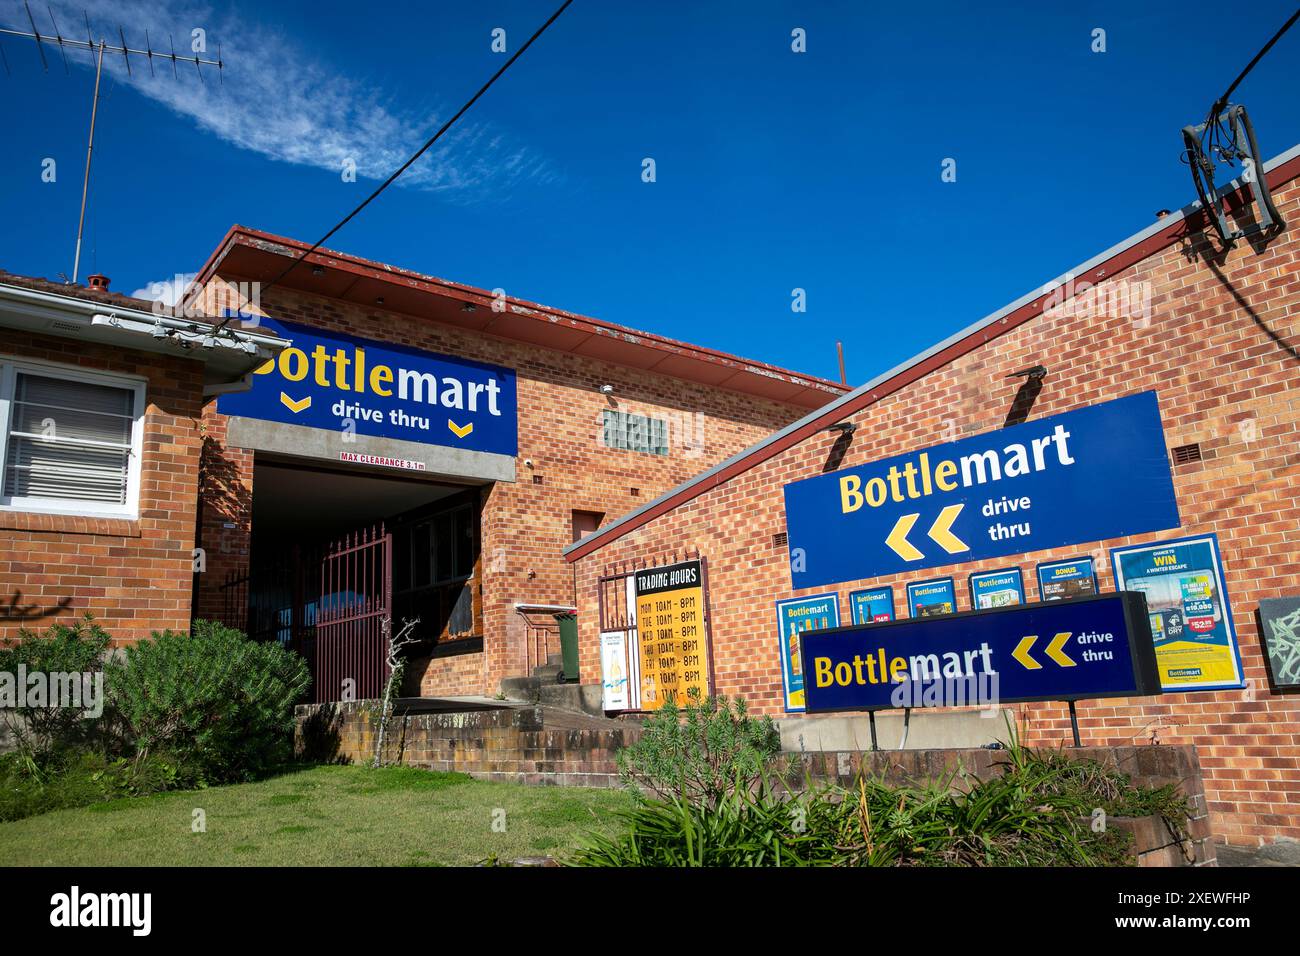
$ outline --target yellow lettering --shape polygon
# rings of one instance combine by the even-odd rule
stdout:
[[[814,659],[815,676],[816,687],[823,688],[831,685],[833,679],[830,658],[822,657],[818,657]]]
[[[955,475],[957,471],[957,467],[956,463],[950,460],[945,460],[940,462],[936,467],[934,475],[935,484],[943,491],[951,491],[957,489],[957,483],[950,480],[951,476]]]
[[[878,477],[870,479],[867,483],[866,493],[867,503],[872,507],[878,507],[884,503],[887,493],[887,487],[884,479]]]
[[[381,386],[386,383],[390,385],[393,381],[393,371],[385,365],[376,365],[370,371],[370,390],[379,396],[386,397],[392,396],[392,390]]]
[[[907,679],[907,662],[905,658],[897,657],[890,662],[890,677],[893,682],[901,683]]]
[[[254,370],[254,374],[260,375],[271,373],[276,367],[276,360],[273,359],[269,360],[261,366]]]
[[[840,478],[840,488],[843,513],[850,513],[862,507],[864,500],[861,490],[861,480],[857,476],[849,475]]]
[[[299,348],[291,347],[281,352],[279,358],[279,370],[283,377],[290,381],[298,382],[307,376],[309,363],[306,356]],[[296,362],[297,366],[296,372],[289,369],[291,361]]]

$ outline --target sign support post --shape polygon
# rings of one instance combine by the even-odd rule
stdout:
[[[1082,747],[1080,736],[1076,703],[1076,700],[1070,699],[1068,705],[1072,729],[1074,748],[1080,748]]]

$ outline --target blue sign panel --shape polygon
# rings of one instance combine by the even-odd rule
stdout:
[[[1156,394],[1144,393],[789,484],[784,486],[793,588],[802,589],[1178,527],[1180,523]]]
[[[801,635],[812,630],[822,630],[840,627],[838,593],[777,601],[776,606],[780,643],[785,703],[786,712],[802,712],[804,708],[804,679],[800,649]]]
[[[1007,703],[1160,694],[1160,687],[1143,596],[1135,593],[1121,593],[826,631],[805,633],[802,644],[806,710],[812,712]]]
[[[1025,597],[1022,572],[1018,567],[1001,570],[973,573],[969,577],[973,610],[983,610],[1025,604]]]
[[[906,584],[906,592],[909,617],[918,618],[952,614],[958,611],[953,577],[946,577],[940,579]]]
[[[893,587],[888,585],[850,592],[850,598],[852,623],[856,625],[887,622],[895,620]]]
[[[1098,590],[1093,560],[1089,555],[1069,560],[1041,564],[1037,567],[1040,601],[1056,600],[1095,594]]]
[[[265,327],[292,340],[292,346],[282,351],[277,359],[256,370],[252,390],[219,396],[218,411],[224,414],[357,434],[515,456],[517,451],[516,376],[511,369],[386,344],[291,323],[262,320]]]

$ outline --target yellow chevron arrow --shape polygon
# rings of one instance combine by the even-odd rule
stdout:
[[[447,424],[451,431],[460,438],[464,438],[472,432],[474,426],[472,422],[464,426],[459,426],[450,419],[448,419]]]
[[[907,536],[918,519],[919,514],[902,515],[897,521],[884,543],[893,550],[902,558],[907,561],[921,560],[925,556],[907,540]]]
[[[280,392],[280,401],[291,411],[295,413],[300,412],[311,406],[312,401],[311,395],[299,400],[290,399],[286,393]]]
[[[963,551],[969,550],[969,546],[955,536],[951,530],[951,526],[964,507],[964,504],[954,504],[946,507],[942,510],[929,530],[927,534],[950,554],[954,554]]]
[[[1012,657],[1029,670],[1041,669],[1042,665],[1031,657],[1028,653],[1037,639],[1037,635],[1031,635],[1023,638],[1012,653]]]
[[[1071,631],[1056,634],[1046,649],[1046,654],[1061,667],[1071,667],[1076,666],[1076,662],[1063,653],[1062,648],[1072,635]]]

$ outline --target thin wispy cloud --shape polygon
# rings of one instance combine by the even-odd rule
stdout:
[[[385,179],[420,146],[459,104],[434,112],[419,112],[395,103],[391,95],[362,79],[351,78],[316,58],[293,40],[244,13],[186,3],[169,4],[151,0],[87,0],[72,7],[53,7],[62,34],[85,39],[84,7],[94,36],[117,43],[120,25],[130,47],[143,48],[147,29],[153,49],[194,56],[192,30],[203,29],[206,51],[198,56],[216,60],[218,47],[226,67],[219,81],[215,68],[204,67],[201,80],[193,64],[181,65],[176,79],[169,61],[154,62],[155,78],[141,57],[129,75],[120,57],[106,56],[105,70],[114,80],[165,106],[225,142],[278,161],[341,173],[351,163],[358,181]],[[546,159],[486,121],[462,120],[400,178],[397,184],[435,192],[457,201],[474,201],[524,182],[549,183],[558,178]],[[24,10],[6,4],[0,19],[13,29],[30,30]],[[49,14],[41,3],[31,9],[42,34],[50,32]],[[90,54],[82,51],[67,54],[75,70],[94,67]],[[49,44],[45,50],[52,69],[62,62],[59,53]],[[13,39],[6,41],[11,64],[16,59]]]
[[[166,306],[174,306],[180,301],[184,292],[198,275],[194,272],[187,273],[177,273],[166,279],[149,282],[143,287],[135,290],[129,294],[134,298],[159,302]]]

